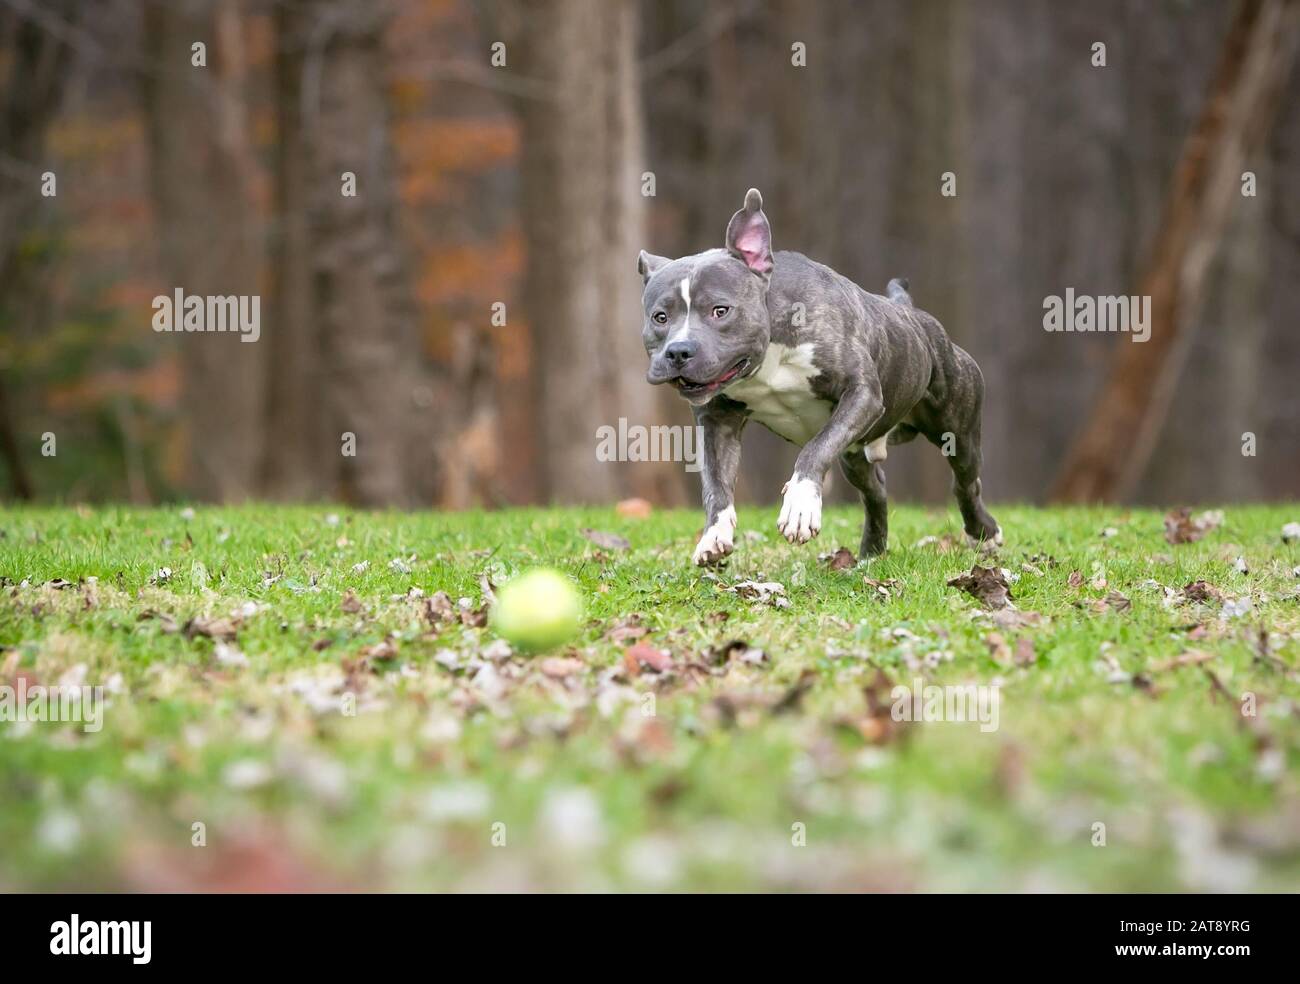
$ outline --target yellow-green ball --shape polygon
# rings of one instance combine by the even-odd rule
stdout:
[[[554,648],[568,641],[577,633],[583,614],[582,599],[577,589],[569,579],[553,569],[538,568],[517,576],[499,589],[492,616],[493,626],[498,634],[516,648],[528,652],[539,652]]]

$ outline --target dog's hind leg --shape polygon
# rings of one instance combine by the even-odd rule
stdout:
[[[863,559],[884,553],[887,546],[888,523],[885,479],[883,468],[878,464],[868,460],[863,449],[854,450],[850,449],[840,456],[841,469],[846,478],[860,493],[864,504],[865,522],[859,555]]]
[[[965,533],[974,542],[1002,543],[1002,530],[982,502],[980,473],[982,462],[980,425],[983,394],[983,378],[973,359],[954,345],[957,372],[950,375],[950,390],[947,400],[939,408],[931,404],[925,407],[926,423],[922,431],[930,442],[939,447],[947,459],[954,475],[953,491],[962,516]]]

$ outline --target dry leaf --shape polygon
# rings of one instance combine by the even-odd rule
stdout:
[[[1215,658],[1215,653],[1198,650],[1190,650],[1173,658],[1154,664],[1150,667],[1150,672],[1155,673],[1164,672],[1172,669],[1206,662]]]
[[[636,674],[644,667],[658,673],[671,669],[673,662],[671,656],[666,652],[648,643],[636,643],[625,650],[624,661],[629,673]]]
[[[984,641],[989,650],[990,657],[996,665],[1004,667],[1011,665],[1012,655],[1010,647],[1001,633],[993,632],[986,636]]]
[[[605,634],[606,639],[615,643],[620,643],[633,641],[646,635],[649,630],[642,622],[642,616],[638,613],[633,613],[617,621]]]
[[[620,517],[638,519],[648,518],[653,512],[653,506],[648,500],[641,498],[631,498],[619,501],[615,511]]]
[[[591,542],[604,549],[623,551],[630,549],[630,542],[625,538],[616,534],[587,528],[579,530],[583,536]]]
[[[843,547],[839,547],[833,554],[827,555],[826,559],[828,566],[831,571],[839,571],[854,568],[857,563],[856,555],[851,551]]]
[[[983,567],[975,563],[969,572],[958,575],[948,580],[946,585],[958,588],[970,594],[991,610],[1005,608],[1009,603],[1009,586],[1003,573],[999,568]]]
[[[432,596],[425,600],[424,609],[424,617],[431,624],[436,626],[444,622],[452,621],[456,613],[456,609],[449,595],[444,591],[437,591]]]
[[[887,600],[895,590],[898,584],[897,579],[878,580],[864,575],[863,580],[865,586],[871,589],[872,593],[879,596],[883,600]]]
[[[739,597],[764,603],[780,608],[788,607],[789,602],[785,595],[785,588],[781,583],[772,581],[762,582],[747,580],[736,583],[730,587],[723,587],[723,590],[735,592]]]
[[[1203,513],[1196,517],[1192,517],[1190,508],[1184,507],[1170,512],[1164,517],[1165,536],[1168,543],[1176,545],[1198,541],[1222,523],[1223,517],[1222,512],[1212,511]]]
[[[187,622],[184,628],[185,637],[192,639],[201,636],[227,642],[234,640],[240,623],[240,619],[230,618],[215,618],[195,617]]]
[[[539,665],[540,671],[546,676],[559,679],[581,672],[585,666],[582,660],[571,657],[560,657],[554,656],[543,659]]]
[[[1021,611],[1010,607],[993,612],[990,616],[991,621],[1001,628],[1011,630],[1029,627],[1038,627],[1046,621],[1041,613],[1030,611]]]
[[[1184,586],[1182,590],[1184,599],[1190,602],[1203,603],[1221,603],[1225,597],[1223,592],[1204,580],[1197,580]]]

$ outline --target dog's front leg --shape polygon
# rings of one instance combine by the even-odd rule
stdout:
[[[701,478],[703,503],[706,515],[706,528],[693,554],[693,562],[698,565],[714,564],[732,552],[737,519],[734,504],[734,490],[740,459],[741,435],[747,418],[742,412],[707,405],[695,408],[695,416],[702,438]]]
[[[821,525],[821,491],[826,474],[830,467],[851,444],[862,437],[884,412],[878,383],[873,380],[844,393],[826,424],[802,449],[796,460],[794,472],[783,489],[784,499],[778,522],[778,528],[788,541],[803,543],[818,535]]]

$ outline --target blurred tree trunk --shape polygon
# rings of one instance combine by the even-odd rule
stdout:
[[[297,313],[319,319],[321,333],[319,390],[315,388],[314,374],[294,385],[293,392],[308,392],[311,405],[324,408],[329,425],[327,470],[336,477],[327,492],[364,505],[400,505],[414,502],[432,452],[435,422],[416,412],[426,396],[416,315],[398,220],[396,174],[389,125],[382,39],[391,12],[387,5],[334,0],[311,0],[302,5],[302,22],[310,31],[303,72],[302,158],[309,160],[310,214],[314,314]],[[299,257],[285,254],[285,291],[294,291],[304,276]],[[355,195],[344,194],[344,174],[355,175]],[[347,454],[346,434],[355,435],[355,455]],[[312,421],[302,416],[299,426],[312,428]],[[301,438],[313,440],[314,427]]]
[[[1142,476],[1167,417],[1177,379],[1185,359],[1205,277],[1239,190],[1243,164],[1264,139],[1293,59],[1300,22],[1300,3],[1295,0],[1243,0],[1225,41],[1216,73],[1198,123],[1184,145],[1153,252],[1135,293],[1151,297],[1150,336],[1148,342],[1121,347],[1092,414],[1067,455],[1051,495],[1057,501],[1084,502],[1129,496]]]
[[[0,321],[16,317],[25,280],[21,248],[40,206],[52,203],[40,195],[46,134],[61,102],[67,76],[70,51],[66,41],[12,10],[0,10],[0,107]],[[0,455],[7,465],[13,495],[24,500],[33,496],[33,484],[23,461],[14,422],[14,411],[4,376],[9,367],[0,364]],[[79,11],[72,3],[56,4],[51,12],[67,23],[76,21]]]
[[[521,210],[527,253],[525,313],[532,330],[543,495],[558,502],[605,501],[634,493],[661,502],[683,499],[681,463],[611,463],[596,460],[597,429],[626,417],[630,425],[654,425],[663,422],[663,396],[645,383],[646,356],[640,337],[640,279],[635,272],[637,251],[646,245],[641,175],[646,170],[636,55],[637,5],[633,0],[563,0],[549,5],[502,4],[500,21],[508,35],[509,66],[546,87],[542,94],[517,100],[523,135],[521,162]]]
[[[152,186],[167,295],[180,287],[188,295],[259,295],[260,240],[253,199],[256,167],[250,146],[244,92],[243,12],[237,0],[199,0],[190,3],[150,4],[144,8],[145,46],[151,65],[144,81]],[[192,494],[222,501],[240,500],[256,494],[261,437],[265,339],[250,344],[231,333],[200,332],[157,336],[161,344],[177,345],[182,368],[182,410],[185,420],[188,459],[185,485]],[[191,44],[201,41],[207,45],[207,68],[191,64]]]
[[[315,306],[310,225],[312,161],[303,119],[304,77],[313,20],[309,6],[298,0],[287,0],[275,8],[276,47],[274,69],[274,91],[277,131],[275,166],[275,223],[272,241],[272,296],[273,328],[265,341],[274,371],[268,374],[266,437],[262,465],[264,492],[275,499],[297,500],[330,497],[338,492],[338,445],[330,438],[330,416],[322,411],[324,373],[321,326]]]

